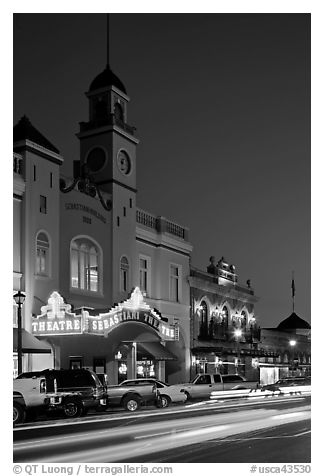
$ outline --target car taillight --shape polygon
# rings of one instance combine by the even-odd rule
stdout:
[[[40,392],[42,393],[46,393],[46,381],[45,379],[41,379],[40,382]]]

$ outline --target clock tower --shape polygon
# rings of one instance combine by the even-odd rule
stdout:
[[[126,298],[128,294],[135,285],[136,215],[136,147],[139,142],[134,134],[135,128],[129,125],[127,120],[129,99],[125,87],[121,81],[111,70],[108,57],[107,66],[91,83],[86,96],[89,102],[89,121],[80,123],[80,131],[77,135],[80,141],[80,158],[75,169],[75,174],[83,174],[89,177],[96,186],[111,196],[111,218],[107,232],[111,232],[111,263],[112,271],[111,294],[113,303]]]

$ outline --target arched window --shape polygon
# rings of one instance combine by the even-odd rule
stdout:
[[[100,261],[101,255],[98,248],[90,239],[84,238],[79,238],[72,241],[71,246],[71,287],[78,289],[95,292],[99,292],[99,285],[100,281],[99,277]]]
[[[120,261],[120,288],[122,292],[127,292],[128,290],[129,276],[129,264],[128,259],[124,256],[123,256]]]
[[[241,321],[241,326],[244,330],[246,328],[247,324],[247,315],[245,311],[243,310],[241,313],[242,316]]]
[[[208,310],[207,305],[205,301],[202,301],[200,305],[200,312],[199,329],[199,333],[201,338],[207,337],[208,333]]]
[[[122,106],[118,103],[116,102],[114,106],[114,112],[116,120],[120,122],[124,122],[124,115]]]
[[[226,327],[228,326],[229,314],[228,308],[225,306],[224,305],[222,312],[222,317],[223,323]]]
[[[50,248],[49,241],[48,237],[45,232],[39,232],[36,239],[36,257],[35,270],[35,274],[39,276],[49,276],[49,260],[50,258],[49,254]]]

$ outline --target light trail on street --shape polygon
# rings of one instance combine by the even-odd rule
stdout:
[[[188,405],[184,407],[171,407],[165,410],[145,411],[133,415],[117,414],[90,416],[86,419],[74,421],[48,422],[48,426],[43,423],[14,429],[14,462],[58,462],[62,463],[75,462],[117,462],[142,460],[149,461],[156,461],[156,455],[160,455],[166,461],[171,461],[175,453],[182,454],[184,459],[176,462],[187,462],[192,456],[192,451],[187,452],[186,448],[194,448],[205,444],[210,445],[211,441],[222,441],[230,437],[241,435],[240,441],[247,441],[244,435],[262,431],[273,431],[273,428],[283,428],[287,425],[302,425],[302,432],[296,427],[296,438],[309,437],[307,422],[310,420],[310,399],[306,397],[288,397],[269,401],[222,404],[205,402],[205,405]],[[217,463],[217,453],[213,452],[213,457]],[[281,443],[274,440],[272,444],[277,445]]]

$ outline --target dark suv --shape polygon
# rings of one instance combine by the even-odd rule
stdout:
[[[22,379],[38,377],[44,377],[46,380],[46,387],[48,392],[59,393],[61,400],[61,405],[55,405],[55,408],[61,408],[66,416],[71,417],[76,417],[81,415],[85,415],[90,408],[95,408],[105,404],[105,394],[103,386],[97,376],[93,371],[85,369],[62,370],[46,369],[42,371],[37,371],[22,373],[16,379]]]

